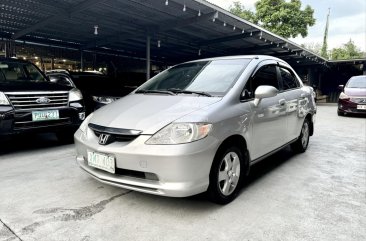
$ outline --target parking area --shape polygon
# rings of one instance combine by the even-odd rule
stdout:
[[[75,162],[75,154],[73,145],[60,145],[53,135],[20,136],[0,142],[0,240],[193,240],[366,240],[366,118],[337,116],[335,105],[318,106],[317,121],[315,127],[315,134],[310,140],[309,149],[303,154],[294,155],[289,149],[285,149],[255,165],[252,170],[247,183],[236,200],[224,207],[208,202],[203,195],[186,198],[168,198],[138,193],[101,184],[80,170]]]

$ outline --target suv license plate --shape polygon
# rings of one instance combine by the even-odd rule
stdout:
[[[88,165],[111,173],[115,173],[115,158],[112,156],[105,154],[88,151]]]
[[[32,120],[35,121],[55,120],[59,119],[59,111],[57,110],[48,110],[46,111],[33,111],[32,114]]]
[[[366,110],[366,105],[357,105],[357,109],[362,110]]]

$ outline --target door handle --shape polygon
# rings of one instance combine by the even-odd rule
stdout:
[[[282,106],[286,104],[286,100],[284,99],[280,99],[279,102],[280,105]]]

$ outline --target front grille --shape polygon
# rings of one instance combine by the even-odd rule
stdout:
[[[18,130],[34,128],[41,128],[46,127],[59,126],[64,125],[71,124],[71,122],[70,118],[66,117],[68,118],[61,118],[57,120],[41,121],[37,122],[33,121],[23,121],[15,122],[14,125],[14,130]]]
[[[91,128],[96,136],[98,137],[98,139],[101,134],[106,134],[110,135],[112,141],[110,143],[115,141],[120,142],[129,142],[133,140],[138,137],[141,133],[141,131],[135,130],[123,129],[117,128],[113,128],[101,126],[95,124],[89,123],[89,128]]]
[[[22,92],[16,93],[18,92],[5,93],[16,111],[20,111],[36,109],[48,109],[53,108],[68,107],[68,92],[61,91],[59,92]]]
[[[366,98],[351,98],[350,101],[358,104],[366,104]]]

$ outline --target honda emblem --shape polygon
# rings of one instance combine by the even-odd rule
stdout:
[[[99,137],[99,144],[101,145],[105,145],[109,144],[109,142],[111,135],[107,134],[100,134]]]

